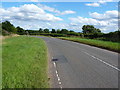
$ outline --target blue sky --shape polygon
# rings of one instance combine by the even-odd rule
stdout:
[[[44,2],[98,2],[100,0],[0,0],[3,2],[31,2],[35,1]],[[109,1],[118,2],[120,1],[118,0],[113,0],[115,1],[111,0],[103,0],[109,2]]]
[[[102,2],[98,1],[100,2],[2,2],[2,6],[1,10],[2,12],[1,14],[3,22],[4,20],[8,20],[12,22],[15,26],[20,26],[24,28],[25,29],[32,29],[47,28],[51,29],[52,28],[58,29],[65,28],[71,30],[73,30],[77,32],[81,32],[82,30],[82,26],[85,25],[93,25],[97,28],[100,28],[102,32],[109,32],[118,30],[117,25],[118,27],[117,22],[118,6],[118,2],[106,2],[102,0]]]

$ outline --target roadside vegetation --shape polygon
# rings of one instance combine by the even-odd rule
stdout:
[[[120,32],[119,30],[117,31],[106,33],[101,32],[101,30],[97,28],[96,28],[92,25],[83,25],[82,30],[82,32],[76,32],[72,30],[63,29],[59,30],[61,29],[51,29],[51,31],[48,29],[47,28],[45,29],[40,28],[39,30],[25,30],[19,26],[18,27],[14,27],[14,25],[13,25],[8,21],[4,21],[6,22],[2,22],[2,30],[3,28],[2,33],[3,35],[7,35],[13,33],[15,33],[21,35],[39,35],[46,36],[57,37],[61,37],[61,39],[65,39],[74,41],[82,43],[91,45],[103,48],[114,51],[120,52],[119,46],[120,42]]]
[[[86,39],[75,37],[59,37],[60,39],[73,41],[76,42],[86,44],[93,46],[94,46],[106,49],[113,51],[118,52],[120,53],[120,49],[119,45],[120,43],[116,42],[106,41],[97,40],[93,39]]]
[[[15,37],[7,38],[3,40],[2,51],[3,51],[2,54],[3,59],[2,62],[2,88],[49,88],[48,78],[47,71],[47,48],[44,41],[42,39],[33,37],[21,36],[17,36],[19,37]]]

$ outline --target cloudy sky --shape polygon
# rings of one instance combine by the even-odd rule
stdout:
[[[32,29],[37,30],[40,28],[47,28],[52,29],[52,28],[56,29],[60,29],[65,28],[71,30],[73,30],[77,32],[81,32],[82,30],[82,26],[85,25],[93,25],[97,28],[100,28],[102,32],[106,33],[109,32],[118,30],[118,2],[112,2],[112,0],[101,0],[97,2],[38,2],[38,0],[30,0],[33,2],[2,2],[2,7],[0,8],[0,12],[1,10],[0,16],[2,16],[2,21],[9,20],[10,22],[16,26],[20,26],[25,29]]]

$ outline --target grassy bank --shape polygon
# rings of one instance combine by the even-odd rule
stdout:
[[[0,36],[0,90],[2,87],[2,36]]]
[[[104,41],[91,39],[86,39],[74,37],[59,37],[59,38],[64,40],[68,40],[81,43],[90,45],[102,48],[107,49],[112,51],[119,52],[120,54],[120,46],[119,48],[120,43],[117,43],[108,41]]]
[[[2,66],[3,64],[2,71],[2,84],[3,88],[45,88],[49,87],[48,81],[47,70],[47,48],[44,41],[41,39],[33,37],[21,36],[17,37],[14,37],[8,38],[3,41],[3,57]]]

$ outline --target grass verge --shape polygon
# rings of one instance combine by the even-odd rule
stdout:
[[[120,46],[119,48],[120,43],[112,42],[108,41],[104,41],[91,39],[86,39],[75,37],[59,37],[59,39],[68,40],[81,43],[86,44],[93,46],[99,47],[102,48],[113,51],[120,53]]]
[[[3,41],[2,49],[3,47],[2,58],[3,56],[2,64],[2,88],[48,88],[49,86],[48,82],[47,69],[47,48],[44,41],[43,40],[39,38],[23,36],[18,36],[20,37],[14,37],[8,38],[4,40]]]

